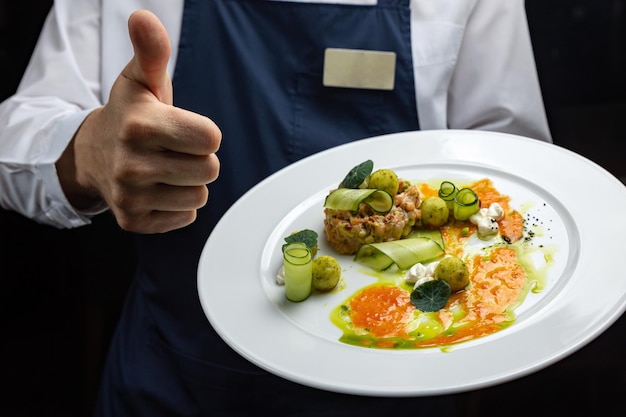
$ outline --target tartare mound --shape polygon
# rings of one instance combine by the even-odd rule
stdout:
[[[394,205],[388,213],[378,213],[366,204],[361,203],[357,211],[325,209],[324,229],[327,240],[337,253],[345,255],[355,254],[361,245],[365,244],[396,240],[400,239],[410,233],[412,228],[421,217],[419,207],[421,203],[420,193],[416,186],[407,184],[400,180],[399,192],[394,196]]]

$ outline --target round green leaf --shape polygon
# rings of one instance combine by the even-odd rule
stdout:
[[[410,296],[411,301],[417,309],[423,312],[430,312],[437,311],[444,307],[451,294],[451,287],[447,282],[439,280],[431,280],[420,285],[415,289],[414,289]]]

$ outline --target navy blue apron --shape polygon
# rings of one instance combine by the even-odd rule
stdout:
[[[337,5],[245,0],[186,0],[174,82],[174,105],[211,117],[221,129],[224,137],[219,152],[221,171],[219,179],[209,186],[209,201],[192,226],[166,234],[137,236],[138,270],[110,350],[96,415],[115,416],[248,416],[261,412],[281,416],[342,416],[393,415],[437,409],[445,416],[449,399],[384,399],[342,395],[304,387],[267,373],[238,356],[219,337],[210,326],[199,304],[196,285],[196,270],[202,248],[215,223],[238,197],[271,173],[313,153],[343,143],[380,134],[418,129],[410,38],[410,12],[407,0],[380,0],[376,6]],[[397,53],[395,88],[391,91],[334,88],[322,86],[324,51],[327,47],[390,51]],[[235,245],[242,236],[235,236],[223,246]]]

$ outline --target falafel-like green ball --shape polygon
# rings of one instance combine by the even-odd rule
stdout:
[[[391,195],[394,196],[398,193],[399,185],[399,180],[396,174],[393,170],[389,169],[379,169],[371,174],[367,180],[368,188],[373,189],[378,189],[386,191]]]
[[[423,225],[429,228],[438,228],[444,225],[448,221],[449,215],[449,209],[446,202],[439,197],[427,197],[421,202],[420,208],[422,216],[422,221]]]
[[[330,291],[336,287],[341,277],[341,267],[338,261],[331,256],[324,255],[316,258],[313,260],[312,269],[312,285],[316,290],[324,292]]]
[[[435,269],[433,278],[445,281],[450,285],[452,292],[460,291],[466,287],[469,283],[469,270],[463,260],[455,256],[445,256],[439,263]]]

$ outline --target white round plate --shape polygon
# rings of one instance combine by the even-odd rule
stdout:
[[[621,182],[593,162],[557,146],[531,139],[498,133],[450,130],[400,133],[358,141],[318,153],[281,170],[254,187],[232,206],[210,235],[201,256],[198,273],[198,293],[208,320],[227,344],[251,362],[279,376],[309,386],[344,393],[379,396],[414,396],[452,393],[489,386],[537,371],[576,351],[608,328],[626,310],[626,272],[618,266],[624,256],[626,189]],[[373,281],[350,257],[338,257],[344,271],[345,288],[330,294],[316,295],[301,303],[289,303],[274,278],[282,263],[281,246],[289,233],[306,228],[319,232],[320,254],[333,254],[326,244],[323,232],[323,201],[328,192],[342,180],[349,169],[367,159],[373,159],[375,168],[393,168],[400,177],[415,181],[447,178],[475,180],[489,177],[499,191],[512,197],[511,207],[525,206],[530,219],[541,231],[532,244],[551,248],[553,263],[548,270],[545,290],[529,294],[516,312],[516,323],[488,337],[455,345],[451,349],[383,350],[346,345],[338,340],[342,332],[329,321],[330,311],[361,287]]]

